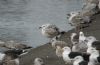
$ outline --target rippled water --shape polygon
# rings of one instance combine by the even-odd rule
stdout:
[[[69,30],[73,28],[68,24],[68,20],[66,18],[66,14],[70,12],[70,11],[74,11],[81,10],[82,6],[82,0],[0,0],[0,39],[5,40],[14,40],[24,42],[29,45],[32,45],[34,47],[38,47],[36,46],[43,45],[46,41],[47,43],[48,39],[41,35],[40,30],[39,31],[38,27],[45,23],[52,23],[56,25],[62,30],[68,31]]]

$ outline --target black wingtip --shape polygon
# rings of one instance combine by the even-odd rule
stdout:
[[[65,34],[67,32],[63,31],[61,32],[59,33],[61,34]]]

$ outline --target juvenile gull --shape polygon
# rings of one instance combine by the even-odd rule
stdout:
[[[86,42],[85,41],[87,37],[86,37],[82,31],[80,31],[79,34],[79,43],[72,46],[75,48],[77,48],[78,51],[82,52],[86,52],[87,46]]]
[[[79,42],[79,35],[76,33],[72,33],[70,38],[71,38],[72,45],[73,44],[75,44]]]
[[[24,53],[26,53],[26,51],[18,49],[11,49],[13,50],[8,50],[4,52],[5,54],[4,59],[2,61],[2,65],[19,65],[19,56]]]
[[[59,46],[57,46],[56,49],[56,54],[58,57],[62,57],[62,53],[63,51],[61,47]]]
[[[78,44],[74,44],[72,47],[72,51],[75,52],[86,52],[87,48],[88,48],[86,44],[80,43],[76,43]],[[83,45],[83,46],[82,47],[82,45]]]
[[[73,52],[85,52],[87,48],[87,45],[85,44],[85,42],[83,43],[83,42],[81,42],[82,41],[82,37],[83,37],[83,32],[80,32],[80,41],[79,41],[79,35],[76,34],[76,33],[72,33],[72,35],[71,35],[71,42],[72,42],[73,46],[72,46],[72,50]],[[79,43],[80,42],[80,43]]]
[[[52,47],[56,49],[57,46],[60,46],[62,48],[67,45],[68,45],[66,42],[58,40],[58,37],[57,36],[55,37],[51,40],[51,43]]]
[[[40,58],[35,58],[34,63],[34,65],[44,65],[44,63],[42,59]]]
[[[7,42],[3,44],[2,43],[3,47],[10,49],[29,49],[33,47],[23,44],[19,43],[14,42],[16,41],[11,40]]]
[[[89,3],[84,7],[83,12],[84,10],[87,11],[90,15],[88,16],[92,17],[91,16],[99,12],[99,8],[97,4],[91,3],[93,4]]]
[[[99,4],[99,0],[86,0],[86,3],[93,3],[98,5]]]
[[[68,14],[67,13],[67,17],[71,25],[76,27],[77,30],[87,27],[88,26],[83,24],[88,23],[90,22],[90,18],[88,16],[84,16],[80,13],[82,12],[72,12]]]
[[[67,17],[71,25],[77,27],[75,28],[79,27],[82,20],[80,16],[80,12],[72,12],[68,14],[67,13]]]
[[[52,38],[56,36],[61,34],[62,33],[64,32],[60,32],[59,28],[55,25],[53,24],[44,24],[40,27],[38,28],[42,30],[41,31],[42,35],[48,38]]]

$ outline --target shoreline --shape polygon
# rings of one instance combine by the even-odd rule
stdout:
[[[46,44],[44,45],[43,45],[33,49],[31,49],[29,53],[25,55],[20,58],[20,62],[21,64],[19,65],[32,65],[34,60],[34,58],[39,57],[43,59],[45,64],[48,65],[66,65],[63,60],[62,58],[58,58],[55,54],[55,49],[52,48],[50,44]],[[100,17],[99,19],[100,15],[100,14],[98,14],[94,16],[94,19],[92,23],[90,23],[90,26],[86,28],[85,28],[82,30],[85,34],[87,36],[94,36],[98,39],[96,40],[100,40]],[[71,44],[70,39],[70,35],[73,31],[74,32],[76,31],[73,29],[71,30],[70,30],[63,35],[61,36],[60,40],[62,40],[68,43],[69,45],[70,46],[71,46],[70,42]]]

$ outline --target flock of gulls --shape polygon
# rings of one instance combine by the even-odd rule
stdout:
[[[71,47],[67,46],[70,44],[68,44],[64,41],[59,40],[59,39],[62,35],[66,33],[65,31],[61,31],[55,24],[44,24],[40,27],[38,28],[40,29],[43,36],[44,36],[51,40],[49,42],[53,49],[55,49],[55,55],[56,53],[57,57],[62,58],[66,65],[94,65],[98,64],[100,65],[100,52],[99,54],[100,48],[100,41],[95,38],[97,37],[91,36],[86,36],[82,30],[83,28],[88,27],[92,20],[94,15],[99,13],[100,11],[100,5],[99,0],[85,0],[85,4],[84,2],[83,7],[81,11],[69,12],[71,13],[67,14],[67,19],[69,20],[69,24],[72,26],[74,26],[76,31],[78,31],[78,33],[73,32],[72,34],[71,32],[70,40],[72,45]],[[7,49],[2,52],[0,52],[0,65],[18,65],[20,64],[19,60],[21,56],[27,54],[32,47],[24,44],[18,43],[12,40],[5,42],[4,41],[0,41],[0,48],[3,47]],[[38,57],[34,59],[34,64],[32,65],[43,65],[45,64],[43,60],[44,59],[42,59]]]
[[[70,40],[72,45],[73,46],[69,47],[69,44],[64,41],[59,40],[59,39],[62,35],[66,33],[65,31],[61,31],[56,25],[52,24],[44,24],[40,27],[38,28],[41,29],[41,31],[42,35],[50,39],[49,43],[50,43],[53,49],[55,49],[55,52],[58,57],[62,58],[66,65],[95,65],[99,64],[100,65],[100,55],[99,50],[100,52],[100,41],[95,38],[97,37],[91,36],[86,36],[82,30],[84,29],[82,28],[88,27],[91,23],[93,19],[93,16],[99,13],[100,13],[100,3],[99,3],[100,1],[98,0],[85,0],[85,4],[84,2],[83,7],[81,11],[79,11],[71,12],[67,14],[67,18],[69,21],[69,23],[70,25],[75,27],[75,31],[79,31],[77,33],[73,32],[72,34],[71,32]],[[42,59],[42,63],[41,64],[39,60],[36,64],[35,62],[35,65],[41,65],[46,63],[43,63],[43,59]],[[41,59],[41,58],[37,58],[37,59]]]

